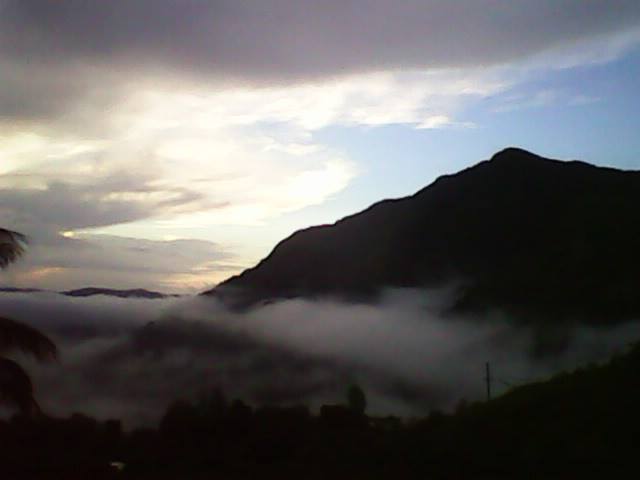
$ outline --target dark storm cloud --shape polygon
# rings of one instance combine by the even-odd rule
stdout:
[[[0,25],[1,50],[16,61],[26,62],[65,63],[84,62],[174,68],[255,82],[321,77],[357,72],[415,67],[475,66],[509,62],[552,48],[637,27],[640,21],[640,4],[635,0],[598,1],[594,0],[486,0],[482,1],[412,0],[397,2],[386,0],[281,0],[259,1],[215,0],[136,0],[124,2],[107,2],[100,0],[72,0],[61,2],[42,0],[9,0],[5,5]]]
[[[101,88],[94,71],[85,67],[63,64],[48,65],[38,61],[29,60],[29,56],[15,61],[0,56],[0,123],[22,122],[49,121],[56,119],[63,124],[70,109],[78,109],[73,112],[76,125],[86,122],[88,118],[102,118],[101,127],[103,133],[108,119],[103,117],[108,105],[122,94],[118,85],[112,82],[109,88]],[[100,75],[103,83],[109,75],[102,71]]]

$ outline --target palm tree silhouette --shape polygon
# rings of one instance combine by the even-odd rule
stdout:
[[[31,416],[36,415],[41,411],[33,395],[33,387],[30,377],[18,363],[4,356],[6,353],[18,350],[32,355],[39,361],[55,360],[57,356],[57,347],[49,338],[37,330],[25,324],[0,316],[0,403],[19,409],[22,413]],[[19,258],[24,252],[27,239],[24,235],[13,231],[0,228],[0,269],[4,269]]]

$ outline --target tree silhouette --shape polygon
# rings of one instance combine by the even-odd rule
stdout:
[[[355,413],[359,415],[364,415],[366,408],[367,403],[366,401],[366,397],[363,391],[359,386],[354,384],[349,387],[347,394],[349,408]]]
[[[27,325],[4,317],[0,317],[0,403],[18,408],[22,413],[31,416],[37,414],[40,410],[33,396],[33,387],[29,376],[19,364],[3,355],[16,350],[32,355],[39,361],[45,361],[54,360],[57,356],[57,349],[54,343],[46,336],[37,330]],[[26,237],[20,233],[0,228],[0,269],[4,269],[20,257],[25,252]]]

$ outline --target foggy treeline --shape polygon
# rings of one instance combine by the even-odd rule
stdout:
[[[242,313],[229,311],[210,298],[151,300],[110,298],[101,296],[79,299],[48,293],[2,294],[0,305],[6,316],[27,322],[51,336],[59,346],[61,357],[57,364],[39,365],[27,358],[19,359],[33,378],[36,398],[47,413],[64,416],[77,412],[103,419],[121,418],[127,428],[156,424],[168,405],[179,397],[191,401],[216,388],[223,391],[231,398],[241,398],[255,406],[306,404],[316,413],[322,404],[340,401],[346,385],[359,384],[367,392],[369,412],[376,415],[420,416],[436,409],[451,411],[461,402],[485,398],[484,363],[491,362],[494,393],[590,362],[603,360],[635,338],[640,338],[640,323],[630,323],[608,328],[574,327],[544,331],[520,325],[498,313],[484,317],[453,317],[441,313],[452,297],[452,291],[389,290],[378,305],[351,304],[328,300],[292,300],[270,304]]]

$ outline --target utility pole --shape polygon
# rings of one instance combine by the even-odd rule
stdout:
[[[485,378],[486,382],[487,400],[491,400],[491,380],[492,382],[491,375],[490,366],[489,362],[486,362],[486,376]]]

